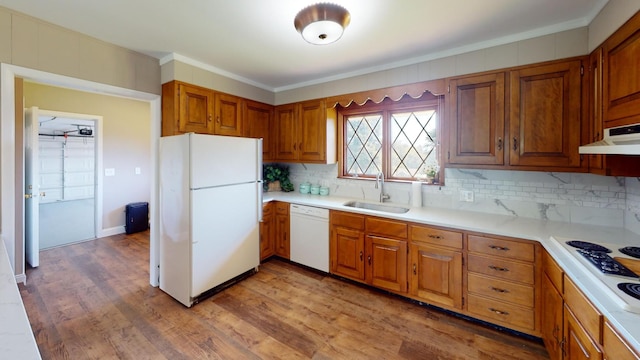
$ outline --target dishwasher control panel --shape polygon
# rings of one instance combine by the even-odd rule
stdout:
[[[290,214],[298,214],[325,219],[329,219],[329,211],[328,209],[312,207],[303,205],[295,204],[290,204]]]

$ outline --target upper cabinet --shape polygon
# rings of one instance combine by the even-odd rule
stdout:
[[[583,120],[581,109],[582,87],[582,59],[570,59],[514,68],[504,71],[449,79],[449,99],[448,128],[449,142],[447,156],[447,166],[478,166],[488,168],[508,168],[520,170],[567,171],[586,170],[586,161],[582,161],[577,149],[588,134],[587,119]]]
[[[242,122],[243,124],[241,98],[231,95],[220,93],[215,93],[215,111],[214,134],[219,135],[238,136],[242,136]]]
[[[602,46],[603,60],[603,107],[604,127],[607,128],[632,124],[640,122],[640,13],[637,13],[604,42]]]
[[[275,141],[275,151],[274,156],[276,161],[321,163],[334,163],[336,159],[336,120],[335,109],[327,109],[324,100],[312,100],[298,103],[276,106],[274,119]]]
[[[582,60],[570,60],[544,65],[526,67],[510,71],[509,120],[509,164],[515,166],[554,167],[581,168],[581,158],[578,152],[582,137],[588,128],[581,125]]]
[[[166,136],[191,132],[207,134],[242,136],[242,125],[241,98],[221,93],[205,88],[177,81],[173,81],[163,84],[162,89],[162,136]]]
[[[245,100],[243,108],[243,136],[254,138],[263,138],[263,161],[270,161],[274,159],[273,154],[273,137],[272,135],[273,111],[274,106],[249,100]]]
[[[477,75],[452,79],[449,84],[450,88],[449,109],[449,145],[448,160],[449,164],[461,164],[504,165],[505,109],[505,72]]]

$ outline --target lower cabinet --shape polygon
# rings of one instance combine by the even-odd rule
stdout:
[[[330,218],[331,237],[330,242],[330,269],[331,273],[388,290],[405,294],[407,290],[407,254],[406,227],[405,223],[369,217],[362,215],[336,211],[332,211]],[[404,240],[401,238],[404,229]],[[398,237],[398,228],[400,233]]]
[[[269,202],[263,205],[263,218],[260,224],[260,260],[262,261],[274,255],[275,253],[274,238],[275,240],[274,213],[274,202]]]
[[[275,255],[286,259],[290,259],[290,231],[289,208],[289,203],[277,201],[279,202],[275,202],[275,212],[274,231],[275,235],[274,242],[274,249]]]
[[[562,280],[563,274],[561,269],[546,252],[543,256],[543,273],[541,281],[542,307],[542,319],[541,326],[542,338],[551,360],[561,360],[563,357],[563,320],[564,304],[562,295],[563,291]]]
[[[409,292],[412,297],[436,305],[458,309],[462,308],[462,277],[463,272],[462,233],[442,230],[430,227],[411,225],[410,230],[410,246],[409,250],[410,258]]]
[[[621,336],[617,332],[609,322],[605,321],[603,328],[603,338],[602,338],[604,357],[605,360],[636,360],[640,358],[637,353],[635,353]]]
[[[564,305],[564,353],[565,359],[578,360],[602,360],[602,354],[597,344],[589,335],[585,329],[578,320],[567,304]]]

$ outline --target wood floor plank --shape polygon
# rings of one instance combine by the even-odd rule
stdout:
[[[28,283],[19,287],[43,359],[377,359],[548,359],[546,352],[541,344],[460,319],[430,308],[419,306],[409,301],[276,259],[263,264],[257,274],[189,308],[185,307],[160,290],[148,285],[149,238],[147,232],[128,235],[124,234],[42,251],[40,268],[27,270]]]

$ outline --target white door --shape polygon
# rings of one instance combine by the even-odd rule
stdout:
[[[38,137],[39,132],[38,109],[36,106],[25,110],[25,130],[24,134],[25,154],[25,174],[24,178],[25,184],[24,204],[25,214],[25,247],[26,261],[33,267],[39,266],[39,194],[39,163],[38,154],[39,150]]]

